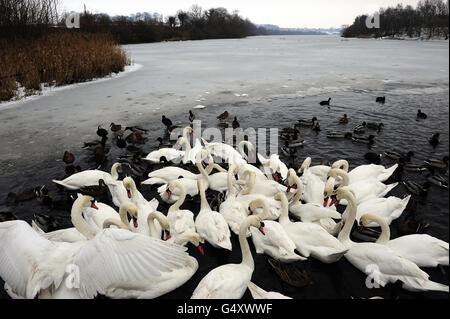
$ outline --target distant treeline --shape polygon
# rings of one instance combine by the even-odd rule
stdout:
[[[440,0],[421,0],[415,9],[411,5],[404,6],[400,4],[395,7],[381,8],[378,13],[380,18],[380,28],[368,28],[366,24],[367,15],[362,15],[357,17],[351,26],[344,27],[341,33],[342,37],[414,37],[429,38],[438,37],[448,39],[449,29],[449,9],[448,2]]]

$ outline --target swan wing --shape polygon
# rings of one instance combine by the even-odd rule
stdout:
[[[189,256],[186,252],[186,248],[143,235],[132,233],[128,231],[116,229],[108,229],[101,232],[81,248],[74,259],[74,263],[79,267],[80,275],[80,286],[79,291],[81,296],[85,298],[93,298],[99,293],[104,294],[108,286],[118,282],[139,281],[157,277],[166,272],[181,268],[186,263]]]
[[[248,287],[252,295],[253,299],[293,299],[290,297],[288,297],[276,292],[268,292],[257,286],[257,285],[252,282],[248,283]]]

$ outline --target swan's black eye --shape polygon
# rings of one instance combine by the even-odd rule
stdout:
[[[263,222],[260,223],[261,227],[265,227],[265,223]]]

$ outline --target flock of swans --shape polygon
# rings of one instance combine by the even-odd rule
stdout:
[[[416,234],[390,239],[390,224],[402,214],[411,198],[384,197],[399,184],[385,184],[398,165],[387,168],[380,165],[363,165],[350,169],[347,160],[340,160],[330,165],[311,166],[312,159],[307,157],[298,171],[287,167],[275,153],[267,158],[257,153],[255,147],[248,141],[241,142],[236,149],[229,145],[196,139],[192,147],[189,135],[193,135],[193,127],[186,127],[177,144],[185,149],[167,147],[151,152],[144,160],[153,164],[163,164],[163,168],[151,172],[142,184],[158,187],[159,198],[144,198],[132,177],[119,178],[123,164],[115,163],[110,172],[95,170],[82,171],[56,183],[68,190],[76,191],[85,187],[98,186],[101,179],[107,187],[115,208],[80,193],[71,207],[71,220],[74,227],[45,233],[36,223],[29,224],[20,220],[0,222],[0,276],[5,283],[5,289],[11,298],[93,298],[99,294],[112,298],[156,298],[177,289],[190,280],[199,267],[198,261],[188,254],[186,245],[194,245],[202,254],[205,241],[217,250],[234,250],[230,237],[238,235],[242,259],[240,264],[226,264],[211,270],[198,284],[192,292],[192,299],[240,299],[249,288],[254,298],[291,298],[276,292],[267,292],[250,281],[256,266],[248,240],[252,240],[256,254],[265,254],[283,263],[292,263],[312,258],[328,264],[344,258],[366,275],[373,275],[374,265],[377,272],[376,281],[381,286],[398,281],[409,291],[448,291],[448,286],[430,280],[429,275],[419,268],[449,264],[449,243],[424,234]],[[362,227],[381,227],[381,234],[376,242],[354,242],[350,235],[355,222]],[[223,194],[223,199],[214,211],[206,195],[210,190]],[[188,197],[201,199],[195,211],[181,208]],[[157,211],[161,200],[171,206],[166,213]],[[260,166],[248,163],[251,156],[259,158]],[[343,215],[336,208],[337,204],[347,206]],[[179,161],[189,170],[173,164]]]

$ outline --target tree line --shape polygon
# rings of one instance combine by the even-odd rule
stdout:
[[[448,1],[436,0],[420,0],[415,9],[410,5],[404,6],[400,3],[395,7],[381,8],[377,13],[379,16],[380,28],[368,28],[366,22],[368,15],[363,15],[356,17],[352,25],[344,27],[341,32],[341,37],[389,37],[402,36],[427,38],[440,37],[448,39],[449,31],[449,6]]]

